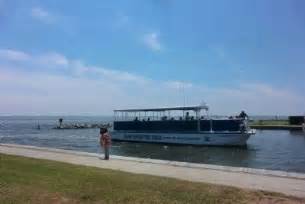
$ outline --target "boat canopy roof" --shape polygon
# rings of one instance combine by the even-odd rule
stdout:
[[[159,108],[155,108],[137,109],[124,109],[114,110],[114,112],[154,112],[171,111],[178,111],[176,110],[185,111],[199,111],[203,109],[203,110],[207,110],[209,109],[207,105],[202,105],[198,106],[185,106],[177,107]]]

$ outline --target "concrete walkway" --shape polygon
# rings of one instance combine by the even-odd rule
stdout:
[[[201,182],[224,185],[257,190],[262,190],[282,193],[287,195],[291,195],[301,197],[305,197],[305,174],[294,173],[246,168],[229,167],[223,166],[200,164],[159,160],[135,158],[131,157],[114,156],[113,155],[109,161],[100,160],[98,154],[73,151],[38,147],[9,144],[0,144],[0,153],[35,158],[51,160],[75,164],[91,166],[108,169],[119,170],[127,172],[160,176],[175,178],[180,179],[197,182]]]

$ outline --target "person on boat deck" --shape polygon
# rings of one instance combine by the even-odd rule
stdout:
[[[101,146],[104,150],[104,154],[105,154],[104,158],[105,160],[109,160],[109,154],[111,143],[111,137],[109,133],[108,132],[107,128],[100,128],[100,144]]]
[[[245,119],[249,117],[248,116],[245,112],[245,111],[242,110],[240,114],[239,113],[239,118]]]
[[[190,119],[189,112],[186,112],[185,120],[189,120]]]

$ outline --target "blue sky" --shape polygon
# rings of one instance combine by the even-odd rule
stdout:
[[[113,108],[183,105],[199,104],[202,100],[210,104],[212,112],[219,114],[235,114],[242,108],[253,114],[303,114],[305,98],[305,55],[305,3],[299,0],[247,1],[240,0],[194,1],[155,0],[141,1],[70,1],[28,1],[0,0],[0,114],[109,114]]]

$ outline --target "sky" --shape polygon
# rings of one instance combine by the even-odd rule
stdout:
[[[197,105],[204,102],[209,105],[211,114],[235,115],[242,110],[254,115],[278,115],[305,114],[305,2],[301,0],[260,0],[252,1],[236,0],[178,1],[170,0],[90,1],[30,0],[26,1],[16,0],[0,0],[0,115],[110,115],[113,109],[128,108],[166,107],[184,105]]]

